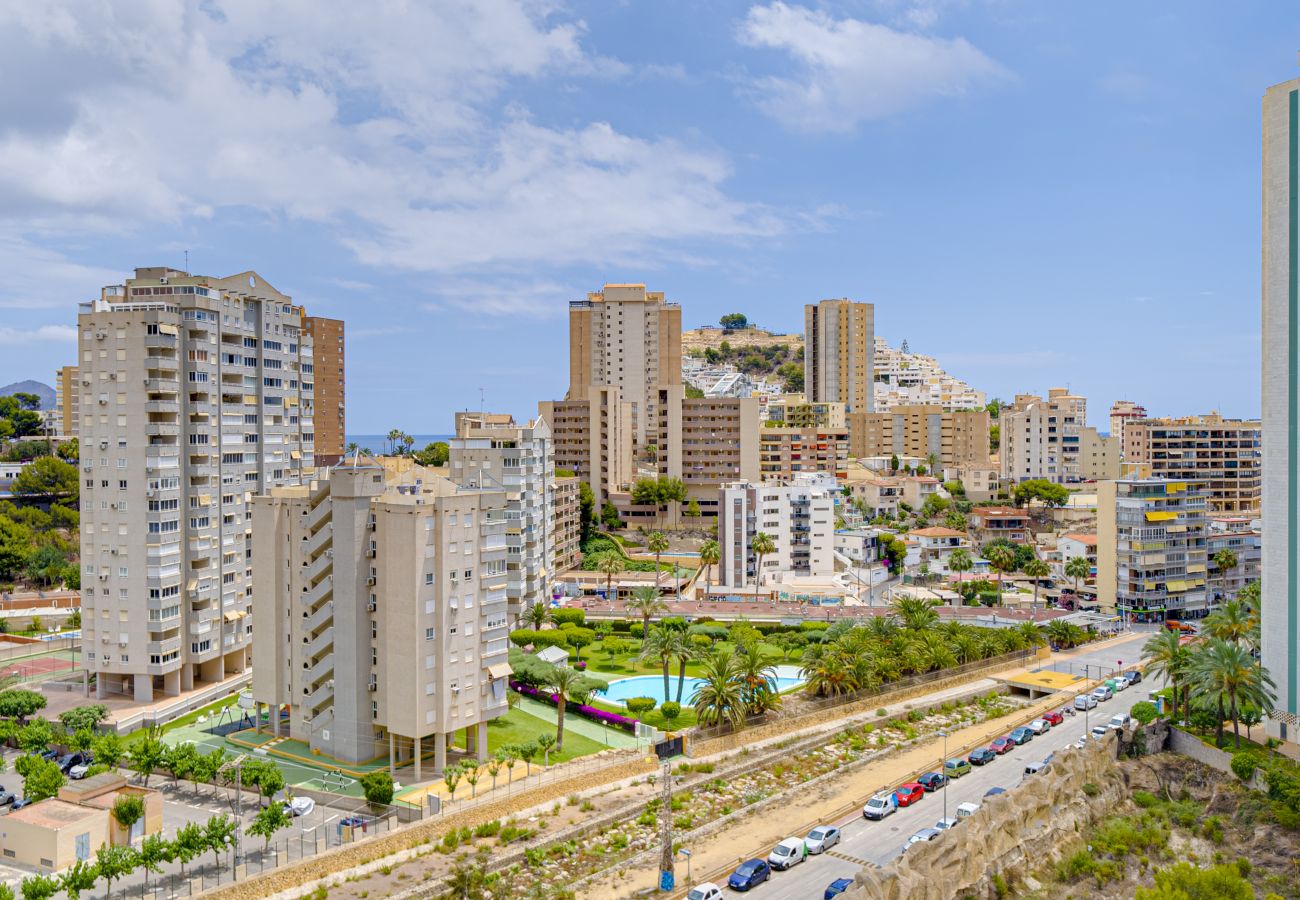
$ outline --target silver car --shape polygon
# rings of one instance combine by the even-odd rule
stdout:
[[[841,835],[838,828],[831,826],[817,826],[805,837],[805,845],[809,854],[819,854],[829,849],[839,843]]]

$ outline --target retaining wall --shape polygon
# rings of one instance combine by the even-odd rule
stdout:
[[[1168,749],[1181,755],[1186,756],[1211,768],[1237,778],[1231,767],[1232,753],[1207,745],[1198,738],[1177,728],[1170,728]],[[1258,768],[1251,780],[1246,783],[1248,787],[1261,791],[1267,790],[1267,786]]]

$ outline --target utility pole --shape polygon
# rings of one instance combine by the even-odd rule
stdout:
[[[672,847],[672,812],[671,808],[672,792],[671,764],[666,759],[663,764],[663,789],[660,812],[661,842],[660,873],[659,891],[671,891],[675,888],[674,867],[674,855]]]

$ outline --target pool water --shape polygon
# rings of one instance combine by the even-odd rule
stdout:
[[[610,681],[608,688],[602,694],[603,698],[609,701],[621,703],[632,697],[651,697],[659,704],[665,701],[663,694],[663,680],[661,675],[642,675]],[[795,666],[777,666],[776,688],[780,692],[802,685],[803,680],[799,675],[799,668]],[[687,677],[683,682],[682,703],[689,703],[697,687],[703,683],[702,679]],[[677,689],[677,677],[675,673],[670,673],[668,699],[675,700]]]

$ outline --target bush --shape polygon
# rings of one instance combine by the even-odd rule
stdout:
[[[581,627],[585,626],[585,612],[581,609],[564,608],[552,610],[552,620],[557,626],[562,627],[567,624],[571,624]]]
[[[1236,753],[1232,756],[1230,765],[1234,774],[1243,781],[1250,781],[1262,761],[1261,757],[1256,752],[1248,750]]]
[[[645,630],[643,623],[634,623],[629,628],[629,632],[632,637],[639,639],[644,637]]]
[[[681,716],[681,705],[676,702],[669,701],[664,703],[660,707],[660,712],[670,727]]]
[[[390,805],[394,794],[394,784],[393,780],[387,771],[380,769],[367,774],[359,780],[366,800],[371,803],[375,804]]]
[[[1146,725],[1157,718],[1159,714],[1156,706],[1152,703],[1148,701],[1141,701],[1133,705],[1131,712],[1131,716],[1142,725]]]
[[[625,705],[629,712],[638,715],[642,715],[654,709],[656,702],[653,698],[647,697],[632,697],[625,700]]]

